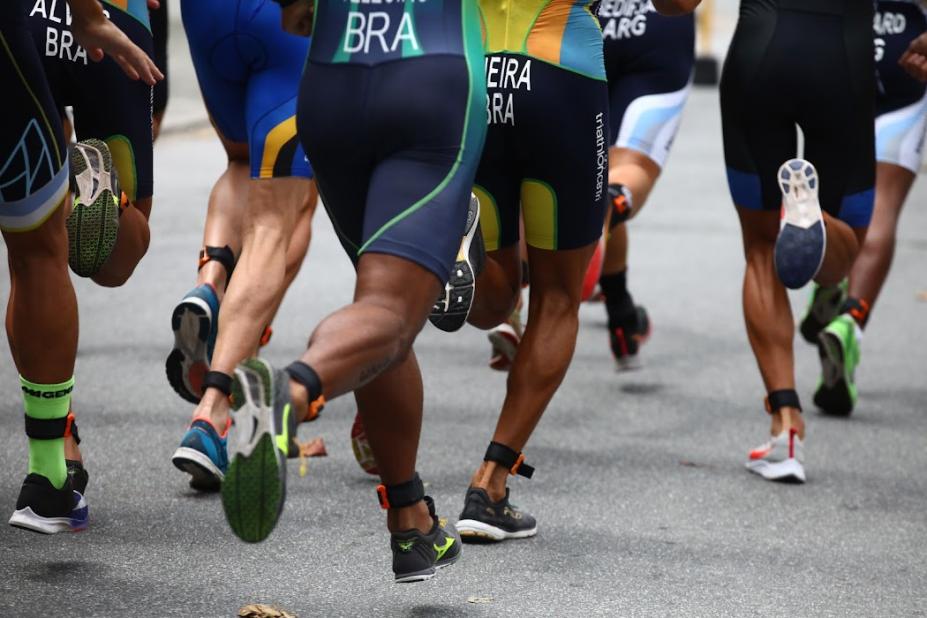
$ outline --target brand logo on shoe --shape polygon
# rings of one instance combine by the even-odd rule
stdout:
[[[447,537],[443,546],[434,545],[434,548],[437,553],[436,560],[441,560],[448,550],[452,547],[456,540],[452,537]]]
[[[289,419],[291,412],[291,404],[286,404],[283,411],[281,432],[276,437],[276,444],[278,449],[286,456],[289,452],[290,447],[289,426]]]
[[[523,514],[506,506],[503,511],[503,515],[518,520],[522,519]]]
[[[405,553],[407,553],[411,551],[414,544],[414,540],[410,540],[408,541],[399,541],[398,544],[399,550]]]

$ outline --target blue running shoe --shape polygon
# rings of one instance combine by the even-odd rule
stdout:
[[[82,530],[88,526],[88,506],[82,495],[73,489],[71,479],[67,479],[62,489],[56,489],[47,478],[35,473],[29,473],[24,481],[17,502],[15,511],[8,522],[12,526],[44,534]]]
[[[774,258],[776,271],[783,284],[790,289],[799,289],[812,280],[818,272],[823,261],[826,247],[826,236],[822,212],[818,198],[819,185],[817,172],[811,163],[802,159],[792,159],[780,166],[778,179],[783,196],[782,213],[779,235],[776,240]]]
[[[220,437],[214,426],[206,419],[195,419],[184,436],[179,447],[172,457],[172,463],[179,469],[191,475],[190,487],[200,491],[217,491],[220,487],[228,467],[227,438]]]
[[[214,288],[207,284],[201,284],[192,289],[174,309],[171,321],[175,339],[174,347],[166,361],[166,372],[168,380],[175,391],[185,400],[195,404],[199,402],[202,396],[202,381],[209,367],[218,329],[219,301]]]

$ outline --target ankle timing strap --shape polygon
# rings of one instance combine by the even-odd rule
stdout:
[[[411,480],[400,484],[387,486],[383,484],[378,485],[376,489],[381,509],[400,508],[413,505],[425,498],[424,490],[424,486],[417,472],[416,472]]]
[[[51,440],[69,437],[73,437],[76,443],[80,445],[80,440],[74,414],[70,411],[66,417],[62,417],[54,419],[38,419],[25,415],[25,432],[28,438],[38,440]]]
[[[861,327],[865,326],[868,320],[870,308],[870,304],[865,299],[859,298],[848,297],[845,301],[841,309],[841,313],[848,313],[857,323]]]
[[[221,247],[205,246],[200,252],[198,270],[202,269],[209,261],[216,261],[223,265],[227,273],[226,286],[230,280],[236,263],[236,259],[230,247],[228,245]]]
[[[500,464],[507,468],[510,474],[514,475],[518,474],[527,478],[532,478],[535,468],[525,463],[524,464],[525,457],[523,453],[517,452],[507,446],[497,442],[490,442],[484,457],[484,461],[492,461]]]
[[[632,194],[626,186],[617,183],[608,185],[607,191],[610,207],[609,230],[628,220],[633,212]]]
[[[231,396],[232,377],[227,374],[216,371],[207,371],[202,382],[202,387],[204,394],[207,388],[214,388],[218,390],[227,397]]]
[[[309,404],[309,415],[306,420],[310,421],[314,420],[323,409],[326,402],[320,377],[309,365],[301,361],[295,361],[285,368],[286,373],[295,381],[304,387],[307,392]]]
[[[796,391],[791,389],[782,389],[784,390],[770,391],[764,401],[765,408],[768,413],[772,414],[784,407],[797,408],[801,413],[802,409],[800,402],[799,397]]]

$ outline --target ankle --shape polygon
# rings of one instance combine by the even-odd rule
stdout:
[[[771,433],[775,436],[787,431],[794,430],[800,439],[804,439],[805,425],[800,409],[788,407],[784,407],[779,410],[771,414]]]
[[[229,406],[229,400],[224,394],[214,388],[208,388],[204,394],[199,404],[194,412],[193,418],[206,420],[211,423],[220,434],[224,434],[227,429],[230,422]]]
[[[497,502],[503,499],[506,494],[506,483],[509,471],[501,466],[498,462],[490,461],[484,461],[472,479],[470,487],[484,490],[492,502]]]
[[[387,526],[390,533],[396,533],[414,529],[426,534],[431,531],[434,524],[424,499],[412,505],[404,507],[388,509],[387,516]]]

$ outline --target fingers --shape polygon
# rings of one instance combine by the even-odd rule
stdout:
[[[909,51],[902,56],[898,63],[913,77],[923,82],[927,81],[927,56]]]
[[[147,4],[149,9],[151,10],[155,10],[159,8],[160,8],[160,4],[159,0],[147,0]]]

